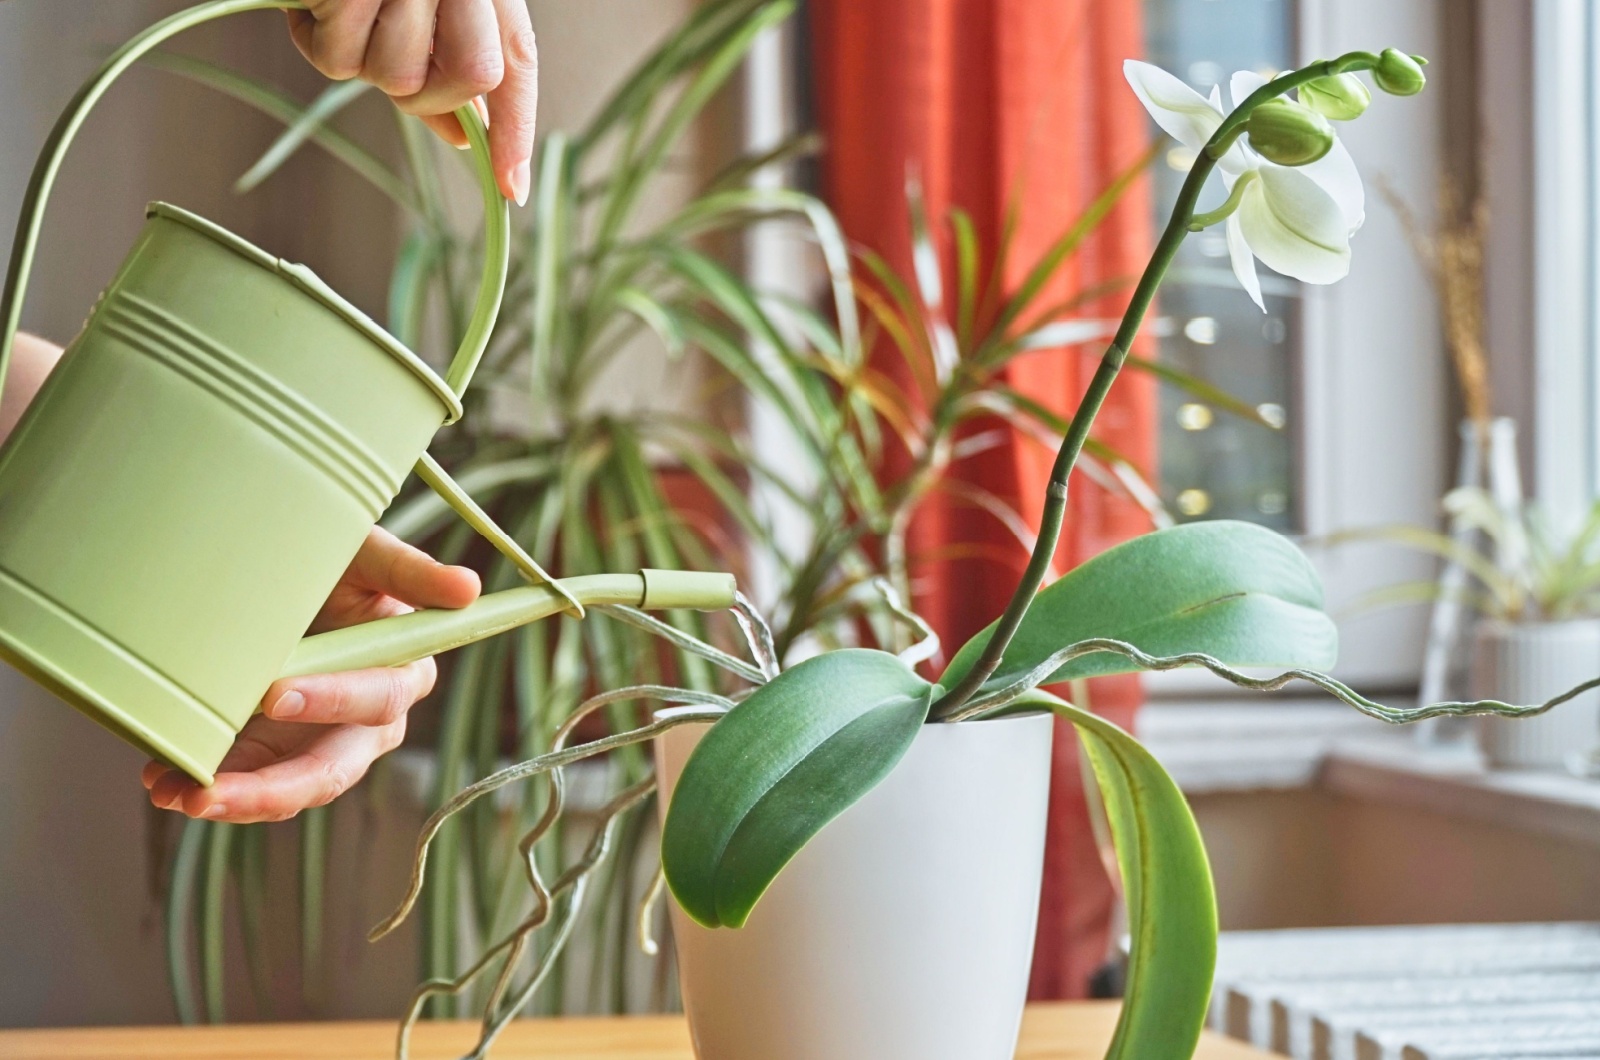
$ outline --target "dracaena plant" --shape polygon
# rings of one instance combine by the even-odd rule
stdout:
[[[423,828],[409,891],[375,937],[399,925],[422,895],[431,844],[451,817],[510,784],[542,778],[549,790],[544,813],[520,844],[525,855],[560,815],[563,768],[590,756],[653,738],[677,724],[712,722],[681,774],[663,829],[661,878],[687,914],[708,927],[738,928],[785,865],[814,835],[891,772],[925,725],[970,722],[1021,710],[1052,711],[1079,726],[1103,794],[1127,887],[1133,948],[1125,1007],[1109,1055],[1122,1060],[1191,1056],[1211,990],[1217,921],[1209,871],[1193,818],[1176,786],[1139,744],[1120,729],[1043,690],[1042,685],[1087,676],[1198,665],[1246,688],[1273,689],[1303,679],[1383,721],[1400,722],[1445,714],[1493,713],[1519,717],[1546,709],[1582,690],[1533,707],[1486,701],[1397,709],[1367,700],[1321,672],[1335,661],[1335,634],[1312,566],[1285,538],[1251,525],[1221,521],[1162,530],[1115,547],[1042,589],[1058,543],[1071,473],[1177,248],[1189,232],[1225,223],[1241,280],[1251,290],[1255,259],[1308,282],[1332,282],[1347,271],[1352,230],[1359,221],[1359,182],[1342,160],[1316,168],[1339,148],[1328,119],[1351,120],[1364,110],[1370,94],[1354,74],[1366,70],[1385,92],[1405,97],[1423,89],[1422,61],[1392,49],[1317,62],[1263,84],[1235,78],[1235,106],[1229,112],[1144,64],[1129,64],[1128,78],[1159,123],[1195,150],[1195,161],[1126,312],[1062,438],[1032,556],[1006,611],[930,680],[903,653],[844,647],[783,669],[760,619],[747,610],[742,616],[751,658],[747,661],[636,612],[619,614],[731,674],[742,687],[727,694],[640,684],[593,697],[560,726],[550,751],[484,778],[452,798]],[[647,798],[652,781],[645,777],[611,801],[585,858],[550,880],[532,857],[523,865],[535,897],[533,911],[461,976],[422,985],[406,1026],[431,994],[457,991],[480,976],[489,984],[478,1056],[538,989],[580,910],[621,815]],[[678,706],[647,725],[571,747],[567,741],[583,717],[625,700]],[[1225,201],[1203,212],[1199,202],[1210,172],[1220,167],[1229,186]],[[1281,667],[1274,676],[1252,677],[1237,667]],[[548,925],[550,941],[535,953],[533,934]]]

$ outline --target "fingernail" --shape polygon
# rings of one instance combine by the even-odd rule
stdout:
[[[301,692],[292,689],[287,691],[274,703],[270,712],[270,716],[276,719],[288,719],[298,716],[303,713],[306,705],[306,699]]]
[[[522,160],[513,172],[511,181],[515,200],[519,207],[525,206],[530,191],[531,173],[530,160]]]
[[[220,817],[226,814],[227,808],[225,804],[215,803],[204,810],[201,815],[203,818],[212,819]]]

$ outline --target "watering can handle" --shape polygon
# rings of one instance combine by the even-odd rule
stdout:
[[[92,107],[123,72],[164,41],[197,25],[229,15],[263,9],[296,9],[305,6],[298,0],[215,0],[180,12],[148,28],[117,50],[79,90],[55,125],[37,161],[25,195],[0,304],[0,390],[4,383],[20,322],[22,303],[41,231],[45,205],[68,148]],[[476,109],[469,105],[455,112],[472,148],[485,209],[485,264],[474,306],[464,337],[446,373],[445,382],[459,397],[465,390],[484,351],[501,304],[508,267],[509,243],[509,207],[499,192],[491,164],[485,126]],[[582,618],[584,605],[541,568],[426,454],[415,467],[418,475],[532,582],[549,584],[566,600],[568,611]]]
[[[118,49],[80,89],[56,123],[33,170],[23,202],[4,287],[0,294],[0,389],[4,383],[20,321],[22,303],[42,226],[44,207],[67,150],[91,108],[119,76],[151,50],[187,29],[228,15],[266,9],[304,9],[302,0],[213,0],[171,15],[139,34]],[[465,335],[446,372],[445,381],[458,396],[465,390],[486,347],[502,299],[508,264],[510,223],[508,205],[498,191],[489,156],[485,125],[475,108],[469,105],[455,112],[473,150],[485,206],[485,268]]]

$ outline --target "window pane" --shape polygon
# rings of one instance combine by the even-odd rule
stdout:
[[[1221,225],[1188,237],[1160,294],[1160,357],[1171,366],[1212,383],[1253,405],[1284,429],[1274,431],[1212,407],[1169,386],[1163,386],[1160,479],[1163,498],[1179,521],[1215,518],[1246,519],[1290,532],[1299,528],[1294,460],[1296,427],[1295,380],[1299,343],[1300,285],[1257,264],[1267,310],[1263,315],[1240,287],[1231,270]],[[1270,77],[1293,62],[1294,0],[1144,0],[1148,59],[1185,80],[1204,96],[1219,86],[1225,107],[1231,104],[1227,82],[1235,70],[1254,70]],[[1169,148],[1155,167],[1157,222],[1163,225],[1192,159],[1169,139]],[[1201,203],[1213,207],[1225,198],[1220,179],[1214,174]]]

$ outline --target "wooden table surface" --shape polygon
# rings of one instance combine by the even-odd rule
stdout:
[[[385,1060],[393,1056],[393,1021],[223,1026],[185,1029],[166,1027],[0,1031],[0,1057],[9,1060]],[[519,1020],[507,1030],[491,1055],[499,1060],[693,1060],[685,1023],[677,1016],[608,1019]],[[1029,1006],[1017,1060],[1101,1060],[1116,1017],[1115,1003],[1070,1003]],[[475,1039],[477,1023],[432,1022],[420,1025],[413,1041],[415,1060],[442,1060],[459,1056]],[[1263,1060],[1267,1054],[1208,1034],[1195,1060]]]

